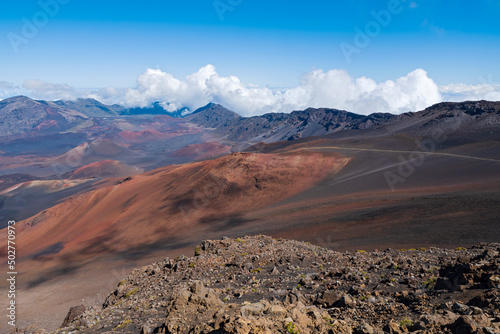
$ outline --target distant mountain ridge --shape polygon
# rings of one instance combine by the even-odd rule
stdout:
[[[269,142],[298,139],[304,137],[323,135],[343,130],[360,129],[366,129],[386,124],[397,116],[385,113],[377,113],[366,116],[353,113],[343,110],[324,108],[309,108],[301,111],[294,111],[290,114],[280,113],[273,113],[247,118],[240,118],[227,123],[219,128],[219,132],[225,135],[228,140],[237,141],[248,141],[248,140]]]
[[[107,114],[110,116],[115,116],[123,112],[127,109],[125,107],[118,105],[106,105],[94,99],[89,98],[85,99],[80,98],[74,101],[65,101],[61,100],[52,102],[45,102],[48,104],[53,104],[70,109],[76,110],[90,117],[102,117]]]
[[[330,134],[345,130],[356,130],[381,129],[396,133],[403,131],[418,135],[427,133],[437,126],[450,130],[463,129],[480,129],[500,126],[500,102],[480,101],[450,102],[439,103],[417,112],[410,112],[398,115],[387,113],[373,113],[369,115],[362,115],[343,110],[328,108],[308,108],[304,110],[297,110],[290,113],[270,113],[258,116],[244,117],[218,104],[211,103],[188,114],[185,108],[172,113],[165,111],[158,102],[147,108],[128,108],[118,105],[106,105],[94,99],[78,99],[74,101],[36,101],[24,96],[18,96],[0,101],[0,136],[22,135],[28,133],[61,133],[90,119],[119,117],[126,115],[157,115],[159,121],[172,121],[192,123],[204,128],[215,130],[214,134],[227,143],[241,143],[274,142]]]
[[[29,132],[59,132],[64,131],[79,123],[80,123],[90,118],[76,110],[67,108],[53,103],[42,101],[36,101],[24,96],[18,96],[0,101],[0,136],[7,136],[23,134]]]
[[[120,112],[121,115],[132,115],[130,116],[137,115],[167,115],[178,118],[184,117],[190,111],[186,108],[182,108],[182,109],[171,112],[166,111],[163,107],[160,102],[154,102],[151,106],[145,107],[137,107],[127,108],[120,106],[122,109]]]
[[[402,133],[420,136],[425,136],[438,129],[443,133],[447,133],[459,131],[464,132],[487,129],[492,129],[500,127],[500,102],[483,101],[447,102],[438,103],[418,112],[411,112],[398,115],[394,118],[392,122],[383,126],[387,130],[396,133]]]

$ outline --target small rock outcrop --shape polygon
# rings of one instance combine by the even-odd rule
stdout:
[[[62,327],[66,327],[78,317],[82,315],[85,312],[86,308],[84,305],[80,305],[72,307],[71,307],[61,326]],[[74,325],[78,325],[76,322]]]

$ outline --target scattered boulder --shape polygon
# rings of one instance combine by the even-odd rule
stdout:
[[[402,332],[400,329],[399,325],[393,320],[391,319],[389,322],[383,329],[385,333],[394,334],[401,334]]]
[[[500,295],[498,285],[500,261],[500,244],[480,244],[467,249],[450,250],[437,248],[405,250],[365,251],[339,253],[306,243],[262,236],[233,239],[207,240],[195,249],[193,257],[168,258],[132,271],[106,299],[102,307],[95,307],[85,310],[83,305],[71,309],[59,334],[75,331],[91,334],[104,332],[153,334],[208,333],[298,333],[305,334],[322,333],[359,334],[384,333],[468,333],[481,334],[500,333]]]
[[[320,305],[326,308],[330,308],[337,304],[340,300],[341,296],[338,292],[334,291],[330,291],[326,290],[328,291],[323,291],[316,301],[316,304]]]

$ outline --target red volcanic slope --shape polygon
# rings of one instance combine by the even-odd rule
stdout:
[[[20,195],[20,193],[28,191],[39,193],[41,195],[45,195],[51,193],[57,192],[65,189],[77,186],[88,181],[79,179],[77,180],[70,180],[64,179],[62,180],[36,180],[19,183],[0,192],[0,195],[12,196],[16,195]]]
[[[38,131],[42,131],[48,129],[52,127],[58,127],[58,123],[54,120],[44,120],[44,121],[34,128],[34,129]]]
[[[120,177],[138,174],[144,171],[142,168],[134,167],[120,162],[116,160],[104,160],[97,162],[88,164],[79,168],[73,172],[71,178],[74,179],[92,178],[96,177],[103,178],[116,177]]]
[[[207,142],[202,144],[189,145],[171,154],[172,157],[188,158],[192,160],[200,160],[207,159],[214,156],[218,156],[226,154],[230,152],[230,146],[224,145],[217,142]]]
[[[163,168],[122,180],[115,185],[89,192],[68,200],[18,224],[18,247],[23,250],[23,257],[29,258],[36,254],[43,253],[55,244],[64,244],[64,248],[55,257],[62,256],[74,260],[113,251],[125,251],[134,247],[143,246],[172,238],[186,236],[210,226],[211,222],[254,209],[264,207],[305,190],[325,177],[342,169],[349,160],[338,155],[326,155],[318,153],[286,154],[287,155],[239,153],[225,156],[218,159]]]
[[[116,143],[106,140],[93,140],[95,141],[87,142],[78,146],[58,157],[54,161],[61,163],[62,165],[74,167],[80,167],[87,164],[108,159],[111,157],[124,161],[124,159],[137,157],[139,154]]]
[[[45,157],[39,157],[35,155],[29,155],[7,156],[0,156],[0,170],[14,169],[22,167],[33,164],[45,164],[50,162],[51,158]]]

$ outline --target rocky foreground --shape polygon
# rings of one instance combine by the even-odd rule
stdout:
[[[362,251],[340,253],[306,243],[263,236],[202,242],[195,250],[195,256],[164,260],[131,272],[107,298],[102,307],[84,310],[84,306],[72,308],[58,333],[78,332],[85,333],[317,333],[482,333],[487,334],[500,333],[500,244],[480,244],[468,249],[458,248],[454,250],[433,248],[366,252]]]

